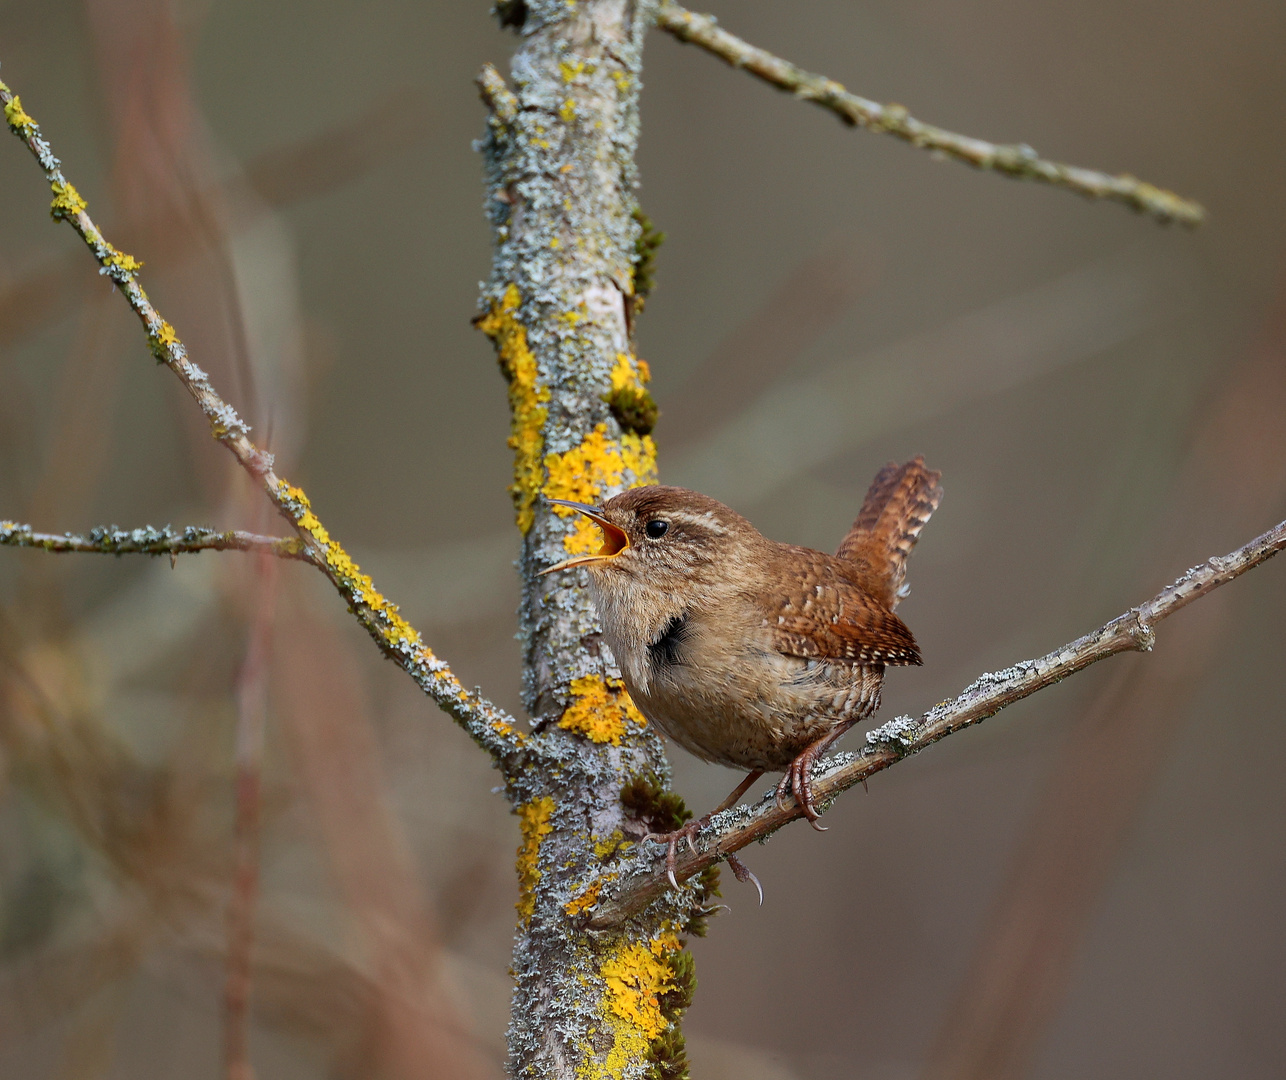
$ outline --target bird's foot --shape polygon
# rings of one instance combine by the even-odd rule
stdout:
[[[659,834],[649,833],[644,838],[666,845],[666,857],[665,862],[667,877],[671,885],[677,889],[679,884],[676,877],[678,845],[685,840],[691,851],[696,852],[695,839],[701,829],[708,825],[713,815],[707,815],[700,819],[689,821],[680,828],[670,833]],[[737,881],[741,883],[753,883],[757,891],[760,905],[762,905],[764,895],[762,886],[758,878],[735,854],[729,853],[725,858]]]
[[[710,816],[689,821],[678,829],[668,833],[648,833],[644,839],[667,845],[665,864],[668,878],[671,885],[677,889],[678,883],[676,876],[677,848],[679,843],[685,840],[691,852],[696,853],[695,838],[703,827],[709,823]]]
[[[776,788],[775,801],[779,809],[785,809],[784,801],[788,792],[793,796],[800,809],[813,828],[818,831],[828,831],[827,827],[818,824],[820,815],[816,808],[812,790],[812,770],[819,756],[826,744],[820,741],[800,752],[790,764]]]

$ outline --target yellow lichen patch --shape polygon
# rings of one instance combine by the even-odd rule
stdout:
[[[365,606],[376,616],[375,628],[384,642],[392,649],[400,649],[404,644],[410,647],[412,656],[418,660],[426,656],[430,661],[433,655],[422,642],[417,632],[399,613],[398,607],[380,593],[369,576],[364,574],[340,544],[334,540],[311,509],[309,500],[302,490],[278,479],[277,490],[280,502],[289,511],[296,526],[307,534],[324,550],[327,565],[333,579],[343,587],[352,604]]]
[[[107,267],[118,269],[130,274],[135,273],[143,267],[143,262],[125,253],[112,249],[112,254],[102,262]]]
[[[587,1080],[606,1080],[620,1076],[628,1065],[646,1059],[650,1045],[669,1028],[669,1022],[661,1011],[660,996],[673,987],[673,970],[669,957],[680,949],[677,937],[667,930],[651,941],[621,944],[599,969],[606,985],[599,1017],[614,1039],[611,1048],[602,1060],[589,1060],[580,1073]]]
[[[596,881],[587,889],[564,905],[564,911],[569,916],[576,916],[593,907],[597,902],[603,883],[601,879]]]
[[[169,323],[162,320],[159,326],[155,331],[149,330],[149,346],[152,353],[158,363],[169,363],[171,359],[169,351],[180,342],[174,329]],[[227,434],[228,429],[221,421],[211,420],[212,426],[216,438]]]
[[[529,531],[534,519],[533,505],[542,480],[543,425],[547,417],[548,388],[539,383],[537,362],[528,345],[526,331],[516,315],[521,303],[521,296],[517,287],[510,284],[500,302],[493,302],[491,312],[477,321],[477,325],[495,344],[498,360],[509,380],[509,397],[511,409],[511,434],[508,441],[515,454],[514,483],[509,486],[517,512],[517,523],[523,533]]]
[[[516,905],[520,922],[524,926],[530,921],[535,907],[535,889],[542,875],[538,863],[539,848],[543,838],[553,830],[551,819],[554,808],[554,799],[549,796],[542,796],[518,807],[522,843],[518,849],[516,866],[520,889],[520,897]]]
[[[562,454],[550,454],[545,456],[545,467],[549,471],[544,493],[551,497],[593,504],[605,488],[619,484],[624,469],[624,465],[619,446],[608,436],[606,423],[600,423],[584,439],[580,445]],[[555,507],[556,512],[563,516],[571,516],[576,512],[564,507]]]
[[[560,116],[563,121],[570,124],[576,118],[576,107],[573,99],[569,98],[564,101],[560,109]]]
[[[278,479],[277,490],[284,500],[298,504],[305,510],[310,508],[310,501],[305,493],[301,488],[291,485],[283,479]]]
[[[32,117],[26,113],[22,106],[18,95],[14,95],[11,101],[5,105],[4,112],[7,123],[16,132],[25,137],[29,137],[36,125]]]
[[[559,64],[560,73],[565,83],[571,83],[581,74],[593,74],[596,69],[595,63],[579,59],[572,61],[564,59]]]
[[[593,675],[574,679],[571,684],[572,701],[559,721],[559,727],[583,735],[595,743],[620,745],[632,724],[636,728],[646,726],[646,721],[634,704],[620,681]]]
[[[616,362],[610,374],[611,383],[613,392],[618,392],[629,387],[639,386],[639,381],[630,362],[630,358],[627,353],[619,352],[616,358]]]
[[[67,182],[61,181],[55,181],[50,184],[54,195],[50,209],[51,216],[56,219],[72,217],[86,209],[87,205],[74,186]]]
[[[597,553],[601,545],[601,535],[597,525],[589,519],[582,516],[575,521],[572,533],[564,537],[564,547],[569,556]]]
[[[641,383],[646,384],[651,381],[651,375],[650,366],[647,361],[640,358],[636,360],[638,376]]]
[[[624,833],[619,829],[615,829],[607,838],[593,841],[593,849],[595,858],[601,861],[608,856],[631,846],[633,842],[625,840]]]
[[[622,436],[622,457],[625,467],[634,477],[633,486],[640,486],[655,483],[657,478],[656,446],[654,441],[650,435],[639,436],[633,433],[627,433]]]
[[[585,438],[579,446],[565,453],[546,455],[544,463],[549,475],[544,490],[548,497],[593,504],[597,502],[606,489],[619,485],[626,473],[631,474],[631,486],[637,486],[654,482],[656,473],[656,449],[651,437],[627,433],[617,442],[608,436],[606,423],[600,423]],[[581,517],[572,532],[564,538],[564,548],[571,555],[591,553],[598,548],[598,530],[589,519]],[[569,517],[576,512],[566,507],[553,507],[560,516]]]

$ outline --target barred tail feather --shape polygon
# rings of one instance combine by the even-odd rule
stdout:
[[[859,514],[836,554],[856,565],[866,589],[893,612],[903,592],[907,560],[921,530],[939,504],[942,494],[939,472],[927,469],[921,455],[903,464],[889,463],[876,476],[869,489]]]

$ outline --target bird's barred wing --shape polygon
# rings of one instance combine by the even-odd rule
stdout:
[[[803,658],[890,665],[920,665],[919,647],[905,624],[835,565],[836,560],[817,552],[806,552],[816,559],[802,559],[806,570],[798,584],[791,582],[765,606],[763,624],[769,629],[775,649],[785,655]],[[795,549],[803,556],[806,549]]]

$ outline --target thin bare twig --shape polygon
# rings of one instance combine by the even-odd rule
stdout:
[[[1116,176],[1089,169],[1048,161],[1027,144],[996,144],[941,129],[912,117],[904,106],[892,103],[884,105],[848,92],[843,85],[822,75],[810,73],[721,29],[714,17],[691,12],[671,0],[661,0],[657,24],[682,41],[696,44],[735,67],[744,69],[775,86],[831,111],[847,124],[897,137],[918,147],[1015,178],[1033,180],[1072,190],[1086,197],[1120,202],[1163,221],[1195,226],[1203,222],[1206,212],[1200,204],[1126,174]]]
[[[1285,520],[1237,550],[1193,568],[1147,602],[1133,608],[1094,631],[1039,659],[1025,661],[999,672],[983,675],[953,700],[934,707],[917,721],[903,715],[866,734],[866,749],[859,754],[841,753],[819,763],[814,772],[813,789],[819,803],[832,800],[844,791],[948,735],[986,719],[1006,707],[1102,659],[1126,651],[1152,651],[1156,624],[1200,597],[1229,582],[1286,548]],[[680,850],[675,875],[682,881],[755,841],[763,839],[803,814],[794,802],[780,808],[770,793],[755,806],[736,807],[716,816],[702,835],[697,852]],[[588,925],[599,929],[614,926],[646,906],[669,889],[664,862],[658,856],[600,903]]]
[[[305,493],[274,473],[272,455],[259,449],[248,437],[250,429],[233,407],[217,393],[205,372],[192,362],[172,326],[162,318],[137,281],[142,262],[110,245],[86,211],[86,202],[62,173],[61,164],[35,122],[9,87],[0,81],[0,100],[9,129],[26,144],[41,166],[53,193],[50,216],[69,223],[92,251],[103,275],[110,277],[145,327],[153,355],[176,375],[206,416],[214,438],[227,449],[296,530],[310,560],[325,574],[384,654],[405,670],[425,692],[495,758],[506,758],[530,750],[530,743],[510,715],[475,691],[468,691],[398,612],[397,606],[385,598],[317,518]]]
[[[29,525],[0,520],[0,545],[35,548],[54,553],[145,554],[155,556],[194,553],[207,550],[255,552],[280,558],[316,563],[316,556],[299,538],[266,536],[238,530],[221,531],[191,526],[176,531],[169,526],[158,528],[149,526],[126,531],[115,526],[95,528],[86,534],[58,534],[35,532]]]

